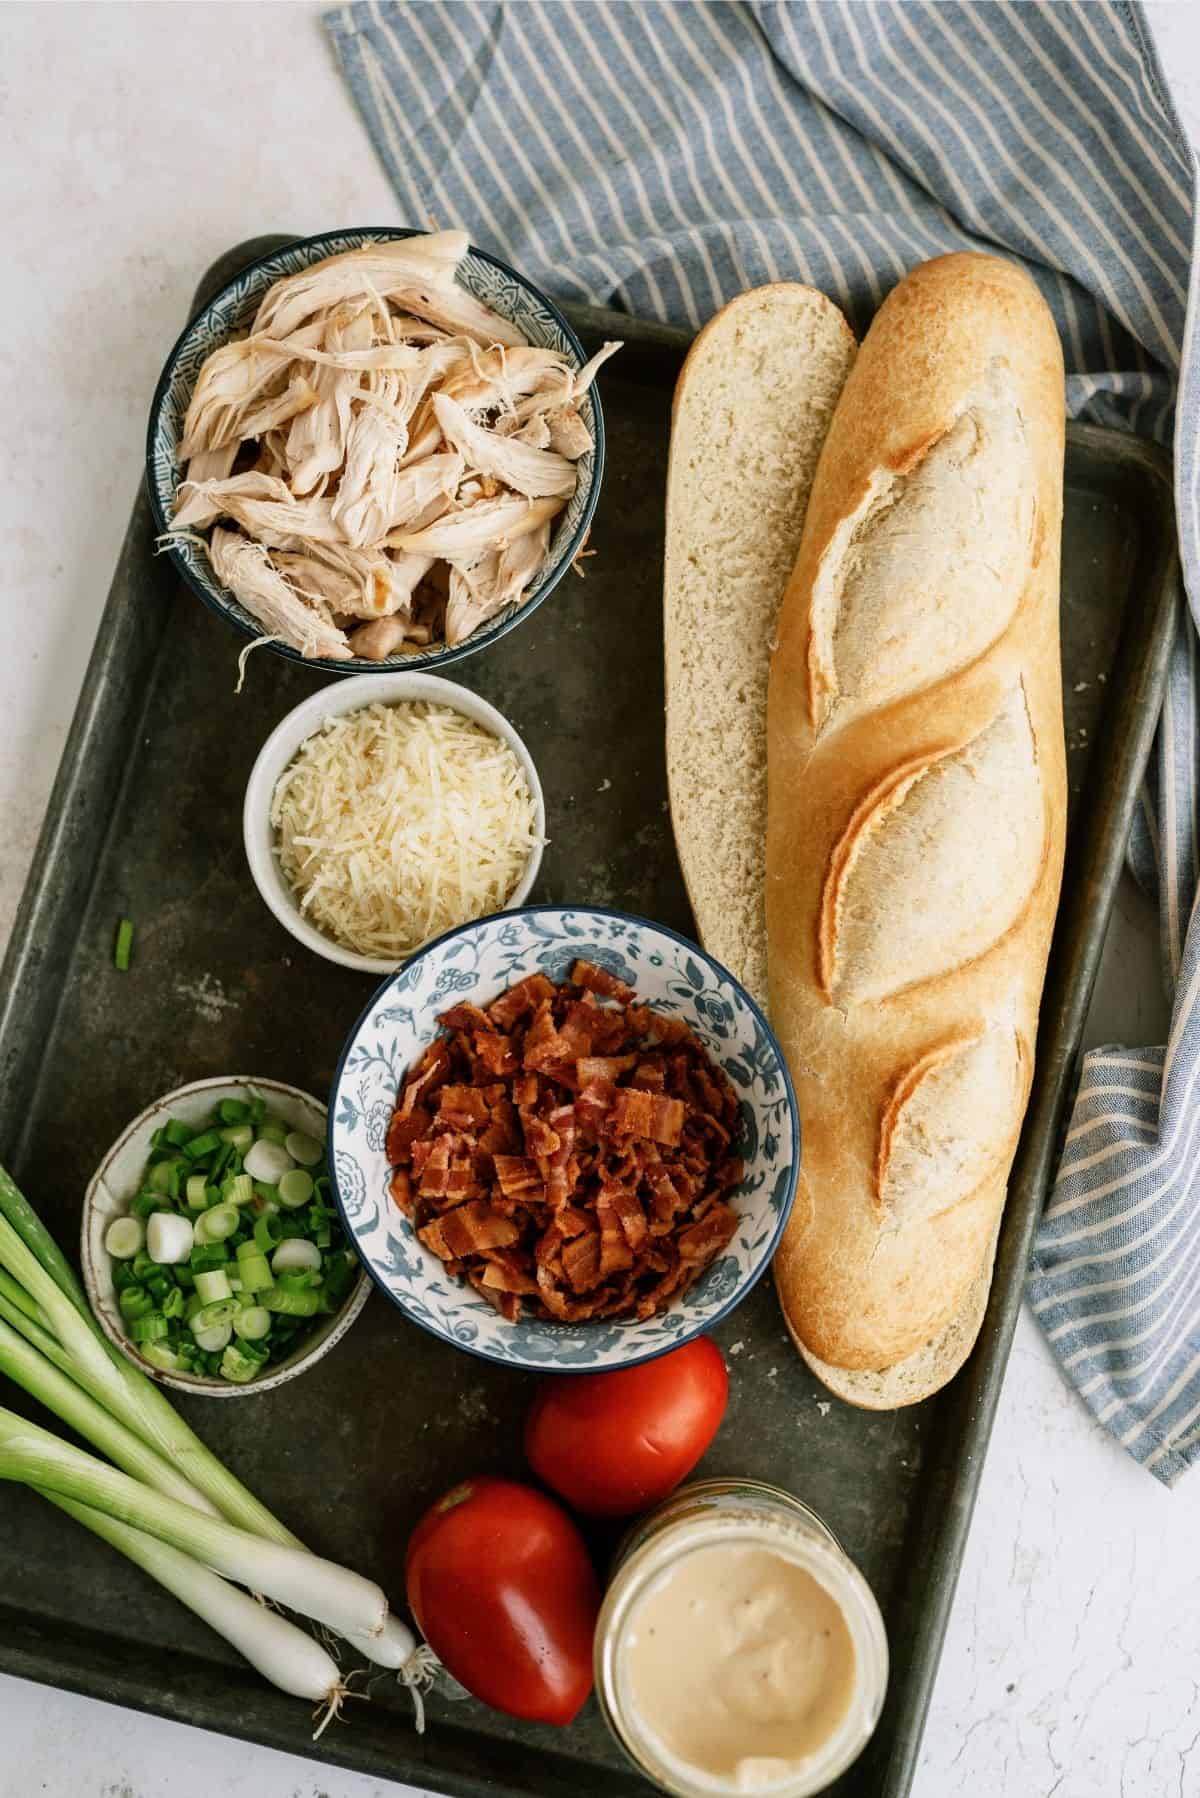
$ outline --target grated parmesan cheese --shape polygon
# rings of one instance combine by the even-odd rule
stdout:
[[[541,839],[536,835],[533,798],[517,756],[505,742],[449,706],[414,702],[391,706],[375,703],[330,720],[304,743],[276,785],[271,810],[281,868],[309,921],[333,940],[355,952],[397,962],[449,928],[503,908]]]

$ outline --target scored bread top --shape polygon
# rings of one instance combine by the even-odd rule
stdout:
[[[771,1013],[798,1088],[807,1204],[796,1208],[775,1267],[788,1324],[813,1357],[845,1369],[882,1370],[924,1349],[964,1302],[989,1253],[1029,1088],[1039,999],[1061,875],[1066,793],[1058,641],[1058,579],[1064,421],[1062,357],[1053,322],[1032,281],[1012,263],[967,253],[924,264],[898,286],[877,315],[843,391],[817,471],[770,674],[767,914]]]
[[[702,942],[764,1004],[766,1000],[765,854],[767,769],[766,744],[767,675],[778,610],[797,553],[809,490],[836,400],[854,355],[854,338],[840,312],[824,295],[799,284],[775,284],[740,295],[713,318],[692,347],[676,388],[668,476],[664,589],[667,763],[672,817],[679,856]]]

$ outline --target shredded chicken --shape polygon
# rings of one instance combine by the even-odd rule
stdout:
[[[534,529],[509,541],[502,550],[491,550],[478,561],[463,568],[452,568],[445,624],[446,641],[451,646],[463,641],[478,627],[502,610],[530,584],[544,561],[549,541],[550,523],[545,520]]]
[[[360,625],[349,637],[350,648],[355,656],[374,661],[385,661],[396,652],[406,636],[407,624],[403,618],[392,616]]]
[[[530,592],[549,553],[551,525],[577,487],[577,462],[593,445],[576,403],[616,344],[608,344],[579,370],[558,352],[527,344],[517,329],[458,283],[456,273],[468,246],[464,233],[448,231],[364,246],[281,279],[264,295],[248,336],[212,352],[198,375],[178,449],[183,468],[171,530],[192,535],[212,530],[206,546],[214,573],[264,626],[308,657],[383,660],[433,642],[457,643]]]
[[[576,471],[573,463],[565,457],[497,434],[474,422],[457,402],[445,394],[435,394],[432,407],[444,437],[472,465],[485,475],[493,475],[512,490],[532,498],[572,494],[576,484]]]
[[[209,555],[218,578],[268,631],[285,639],[307,657],[340,660],[350,659],[351,653],[346,637],[317,606],[305,603],[272,564],[263,546],[217,526],[210,539]]]
[[[509,544],[527,532],[532,532],[562,509],[562,499],[527,500],[520,496],[508,494],[499,497],[482,498],[416,532],[394,534],[391,540],[406,552],[427,554],[454,565],[473,562],[493,546]]]
[[[589,451],[594,446],[591,434],[574,404],[570,404],[551,414],[548,420],[548,442],[551,448],[564,457],[576,459]]]

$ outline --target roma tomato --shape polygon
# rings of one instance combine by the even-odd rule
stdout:
[[[525,1432],[525,1454],[534,1472],[581,1513],[599,1517],[623,1517],[656,1504],[679,1484],[704,1454],[720,1426],[727,1404],[728,1378],[723,1358],[711,1340],[699,1338],[650,1362],[604,1373],[548,1378],[543,1382],[529,1414]]]
[[[453,1487],[422,1517],[409,1543],[406,1558],[406,1588],[409,1605],[428,1643],[456,1679],[481,1701],[512,1716],[560,1725],[570,1724],[591,1691],[593,1634],[601,1597],[588,1551],[573,1521],[557,1503],[531,1486],[485,1476]]]

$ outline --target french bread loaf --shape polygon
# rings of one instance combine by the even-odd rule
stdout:
[[[790,1331],[812,1365],[837,1390],[864,1403],[907,1403],[950,1376],[978,1329],[1006,1183],[1030,1086],[1039,1001],[1061,877],[1066,797],[1058,623],[1064,412],[1062,355],[1053,322],[1033,283],[1015,264],[959,253],[920,266],[892,292],[871,326],[840,398],[819,463],[770,671],[766,914],[771,1015],[795,1079],[802,1120],[803,1185],[775,1265],[776,1283]]]
[[[675,395],[668,475],[664,591],[667,762],[672,817],[679,856],[702,942],[763,1003],[766,999],[765,859],[766,855],[766,719],[768,664],[778,608],[797,554],[808,494],[833,410],[854,355],[854,338],[840,312],[825,296],[800,284],[775,284],[744,293],[724,308],[700,333],[681,372]]]

